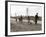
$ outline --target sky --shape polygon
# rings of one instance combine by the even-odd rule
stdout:
[[[24,16],[28,16],[26,15],[31,16],[35,16],[37,12],[38,14],[38,16],[42,16],[42,7],[40,6],[35,5],[37,6],[34,5],[18,5],[14,4],[16,5],[11,5],[11,16],[22,16],[20,15]],[[27,11],[27,9],[28,9],[28,10]]]

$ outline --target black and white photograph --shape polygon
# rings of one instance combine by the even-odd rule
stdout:
[[[43,28],[41,28],[42,24],[42,11],[40,10],[42,10],[41,6],[29,5],[11,5],[11,11],[10,15],[11,13],[10,18],[10,22],[11,30],[10,28],[11,32],[24,31],[39,31]]]
[[[8,13],[8,26],[7,24],[8,28],[8,35],[13,35],[26,34],[31,34],[44,33],[44,2],[43,4],[39,3],[33,3],[29,2],[31,3],[27,2],[23,3],[25,2],[8,2],[7,8],[9,9],[7,9]]]

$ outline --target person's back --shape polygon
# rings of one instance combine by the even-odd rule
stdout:
[[[22,22],[22,16],[20,16],[19,21]]]
[[[38,16],[38,12],[35,16],[35,24],[37,24]]]
[[[35,15],[35,19],[37,20],[38,19],[38,15]]]

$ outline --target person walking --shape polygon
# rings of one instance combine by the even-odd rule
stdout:
[[[35,18],[35,24],[37,24],[38,18],[38,13],[36,13]]]
[[[22,16],[20,16],[19,21],[20,22],[22,23]]]
[[[28,15],[28,23],[30,23],[30,17]]]

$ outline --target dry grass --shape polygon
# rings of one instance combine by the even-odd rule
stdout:
[[[38,20],[38,24],[34,24],[34,21],[32,20],[31,19],[29,24],[27,19],[26,21],[22,20],[24,21],[22,22],[17,21],[16,23],[15,19],[11,19],[11,32],[15,32],[24,31],[37,31],[41,30],[41,25],[42,27],[41,23],[42,25],[41,21],[39,22]]]

